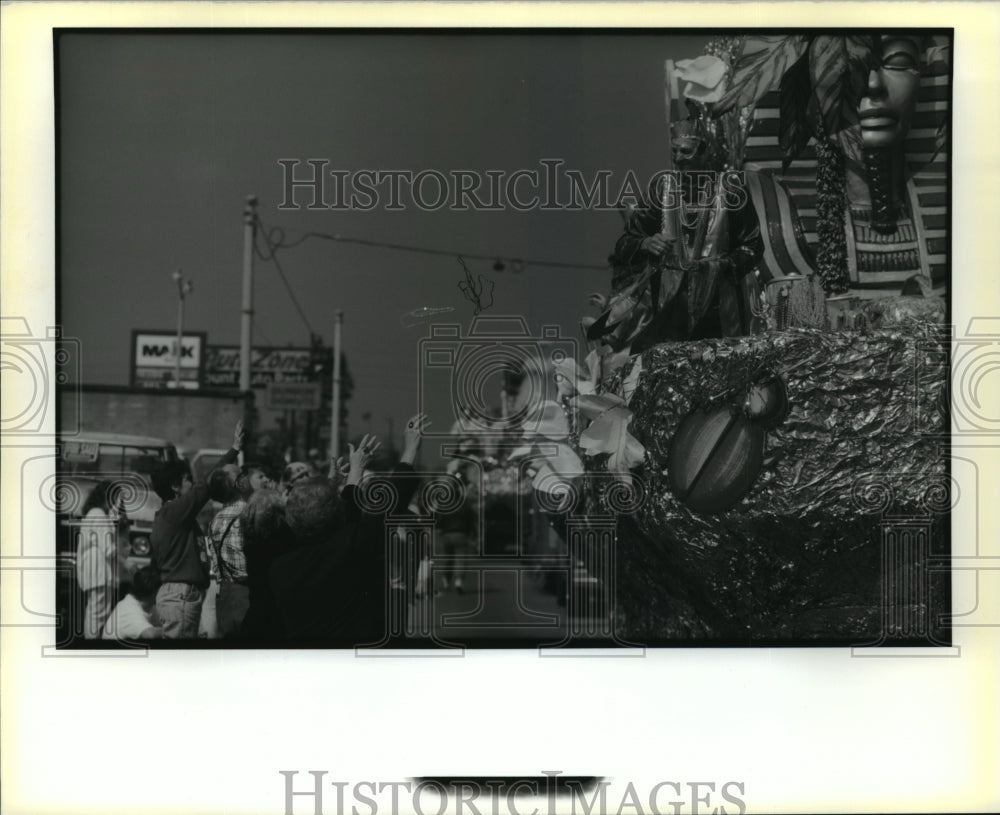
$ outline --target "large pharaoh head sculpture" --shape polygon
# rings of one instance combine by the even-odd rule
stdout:
[[[890,34],[878,39],[858,112],[863,142],[865,149],[885,149],[901,144],[910,128],[919,92],[922,48],[919,38]]]

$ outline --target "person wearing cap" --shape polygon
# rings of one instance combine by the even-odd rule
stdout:
[[[310,465],[305,462],[297,461],[290,463],[285,467],[281,477],[280,486],[280,492],[286,497],[296,483],[316,476],[316,473]]]
[[[245,501],[255,492],[262,489],[275,489],[276,485],[271,476],[268,468],[261,464],[247,464],[242,467],[237,478],[236,485]]]

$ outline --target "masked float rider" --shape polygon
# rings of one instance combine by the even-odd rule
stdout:
[[[749,298],[757,288],[752,273],[764,252],[756,212],[739,173],[725,170],[725,151],[705,120],[697,117],[672,126],[672,155],[677,173],[660,174],[650,188],[649,203],[631,213],[611,259],[614,267],[611,295],[605,313],[588,329],[588,339],[600,339],[617,349],[629,347],[634,354],[660,342],[744,335],[750,333],[751,318]]]

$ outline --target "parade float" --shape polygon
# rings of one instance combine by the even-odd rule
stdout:
[[[664,644],[675,642],[812,644],[947,643],[950,482],[948,460],[947,210],[948,45],[940,39],[866,35],[733,36],[713,41],[700,58],[666,65],[668,120],[690,115],[725,148],[726,171],[743,172],[759,221],[763,251],[740,285],[749,309],[749,332],[653,343],[636,354],[622,331],[648,296],[628,269],[614,268],[611,293],[598,301],[604,313],[585,319],[591,350],[586,360],[560,360],[554,367],[560,398],[537,405],[516,455],[530,459],[535,492],[558,528],[605,528],[614,517],[614,536],[580,550],[590,562],[613,561],[613,636],[625,643]]]

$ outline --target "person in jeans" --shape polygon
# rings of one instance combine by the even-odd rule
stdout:
[[[209,568],[210,584],[203,604],[199,626],[199,638],[216,639],[226,635],[221,632],[219,622],[218,600],[220,592],[220,579],[219,556],[215,546],[214,525],[211,539],[206,540],[206,555]],[[229,475],[229,480],[235,481],[235,489],[245,503],[256,491],[274,489],[276,484],[264,466],[257,464],[247,464],[241,468],[233,464],[228,464],[214,472],[223,472]],[[229,498],[220,498],[212,494],[212,481],[210,476],[209,481],[210,499],[226,504]],[[227,600],[232,600],[233,585],[226,592]],[[223,494],[229,495],[228,487]],[[234,526],[233,533],[239,534]],[[228,614],[224,609],[222,615]],[[234,591],[239,594],[239,588]],[[242,527],[242,520],[238,526]]]
[[[210,529],[209,556],[218,572],[219,591],[216,603],[216,611],[219,635],[224,639],[238,634],[249,605],[249,594],[241,515],[247,505],[237,486],[238,471],[231,473],[232,468],[228,466],[212,473],[208,480],[209,495],[211,499],[224,504],[213,520]]]
[[[209,499],[207,482],[193,483],[186,465],[182,462],[166,462],[154,471],[152,477],[153,489],[164,503],[154,518],[150,542],[152,561],[159,573],[161,586],[157,594],[156,608],[165,639],[197,639],[202,606],[210,579],[202,561],[199,541],[202,531],[197,522],[197,516]],[[243,422],[236,423],[232,447],[219,462],[220,467],[235,462],[243,444]]]

